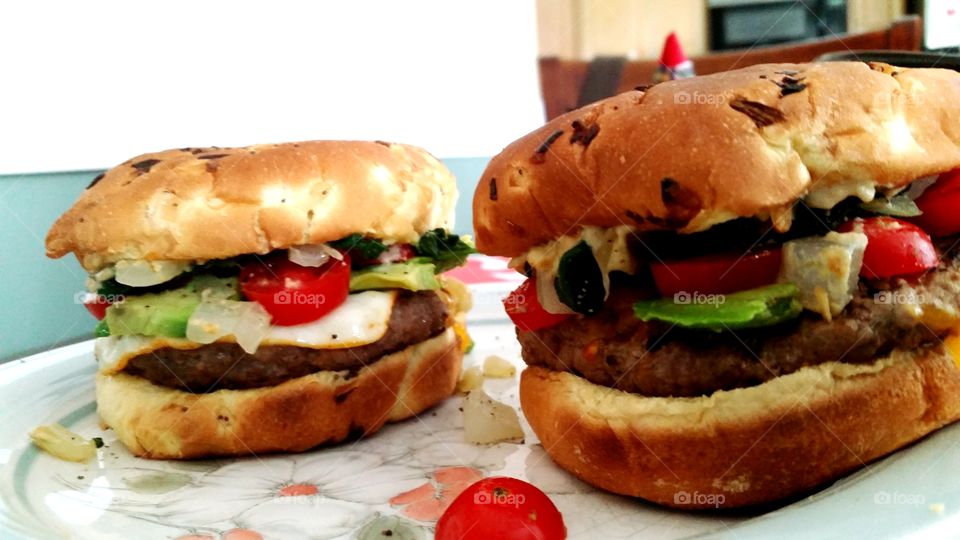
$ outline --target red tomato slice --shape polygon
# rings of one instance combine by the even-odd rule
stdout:
[[[240,271],[240,284],[243,294],[249,299],[261,304],[271,316],[273,325],[287,326],[307,323],[319,319],[343,303],[349,294],[350,260],[345,253],[342,261],[332,260],[320,267],[304,267],[290,261],[284,254],[267,257],[263,260],[248,264]]]
[[[457,497],[437,522],[436,540],[519,540],[523,539],[558,540],[566,538],[566,529],[561,515],[549,497],[536,487],[519,479],[504,477],[491,477],[479,481],[471,485]]]
[[[845,223],[837,229],[841,232],[857,231],[866,234],[868,241],[860,274],[862,277],[874,279],[914,274],[936,267],[939,262],[937,254],[929,235],[917,226],[905,221],[889,217],[874,217],[865,219],[858,219]]]
[[[681,292],[707,294],[722,294],[764,286],[775,282],[781,266],[781,251],[779,248],[743,255],[738,253],[716,254],[686,259],[651,263],[651,271],[658,291],[664,296],[671,296]]]
[[[924,230],[937,237],[948,236],[960,232],[960,168],[940,175],[936,183],[927,189],[915,202],[923,214],[911,220]]]
[[[104,295],[96,294],[88,294],[86,298],[83,300],[83,304],[90,313],[98,320],[103,320],[107,309],[111,304]]]
[[[502,301],[505,311],[515,325],[524,331],[533,331],[556,325],[572,316],[572,314],[553,314],[546,311],[539,302],[536,292],[535,278],[529,278]]]

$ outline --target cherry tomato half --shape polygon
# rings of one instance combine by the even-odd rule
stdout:
[[[916,225],[905,221],[889,217],[874,217],[863,219],[858,219],[845,223],[838,228],[839,232],[861,231],[867,236],[868,240],[860,275],[872,279],[914,274],[936,267],[938,263],[938,257],[929,235]]]
[[[307,323],[319,319],[343,303],[349,294],[350,260],[345,253],[342,262],[334,259],[319,267],[304,267],[290,261],[283,254],[271,256],[243,267],[240,273],[240,284],[243,294],[249,299],[261,304],[271,316],[273,324],[287,326]]]
[[[773,249],[744,255],[739,253],[713,254],[687,259],[651,263],[650,267],[657,288],[662,296],[671,296],[680,292],[708,294],[722,294],[756,288],[776,282],[781,264],[781,249]]]
[[[960,232],[960,168],[940,175],[936,183],[929,187],[915,202],[923,214],[911,220],[924,230],[936,237],[947,236]]]
[[[566,537],[566,529],[561,515],[549,497],[536,487],[519,479],[504,477],[490,477],[472,484],[457,497],[437,522],[436,540],[559,540]]]
[[[90,293],[83,301],[83,304],[90,313],[98,320],[103,320],[107,309],[111,304],[104,295]]]
[[[546,311],[540,303],[537,297],[535,278],[529,278],[502,301],[505,311],[515,325],[524,331],[533,331],[556,325],[572,316],[571,314],[553,314]]]

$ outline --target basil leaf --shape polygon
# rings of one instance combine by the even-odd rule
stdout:
[[[355,233],[341,239],[328,244],[342,252],[348,252],[359,253],[363,259],[375,259],[388,248],[378,240],[364,237],[359,234]]]
[[[436,228],[423,234],[415,246],[418,255],[432,259],[436,267],[436,272],[441,273],[466,263],[466,258],[472,253],[476,253],[476,249],[469,243],[465,241],[458,235],[449,233],[440,228]]]
[[[589,245],[582,241],[562,255],[559,263],[558,270],[554,283],[559,299],[574,311],[588,315],[598,312],[603,306],[605,295],[602,272]]]
[[[124,296],[132,294],[136,294],[137,288],[117,282],[113,277],[100,283],[97,293],[98,295],[107,296]],[[142,287],[138,289],[146,289]]]

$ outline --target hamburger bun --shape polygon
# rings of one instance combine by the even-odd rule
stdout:
[[[472,199],[477,246],[483,253],[512,257],[588,225],[600,227],[631,226],[637,230],[666,229],[693,233],[738,217],[770,218],[780,231],[789,226],[789,211],[799,198],[827,201],[875,188],[895,188],[960,165],[960,73],[943,69],[908,69],[873,63],[835,62],[815,64],[771,64],[660,84],[612,97],[563,115],[508,146],[490,162]]]
[[[129,160],[98,177],[70,210],[58,219],[46,236],[47,256],[58,258],[73,251],[85,269],[92,272],[120,260],[203,260],[227,258],[244,254],[265,254],[275,249],[332,241],[357,232],[389,242],[412,242],[425,232],[439,227],[451,231],[457,190],[454,177],[442,163],[422,149],[402,144],[361,141],[309,141],[233,148],[185,148],[145,154]]]
[[[960,371],[947,348],[935,347],[909,352],[898,352],[867,365],[828,362],[778,377],[760,385],[693,398],[646,397],[594,384],[569,373],[529,366],[521,375],[520,400],[524,414],[552,460],[584,481],[615,493],[643,498],[667,506],[688,509],[744,506],[777,500],[808,491],[898,449],[960,418]]]
[[[841,62],[817,64],[773,64],[669,82],[611,97],[559,117],[508,146],[491,161],[478,184],[473,203],[478,249],[489,254],[507,256],[531,278],[537,301],[513,312],[527,368],[520,380],[522,410],[549,455],[564,469],[603,489],[685,509],[761,504],[807,492],[960,418],[960,369],[943,343],[958,339],[960,316],[955,284],[960,277],[960,253],[952,251],[957,235],[940,239],[937,248],[919,227],[913,247],[939,251],[934,263],[871,280],[862,272],[868,235],[860,231],[842,239],[862,247],[822,238],[860,216],[872,219],[884,213],[860,206],[860,202],[889,199],[917,181],[960,168],[960,72],[935,69],[905,69],[877,63]],[[797,290],[783,295],[793,314],[742,322],[728,309],[728,319],[685,307],[691,292],[722,300],[741,291],[774,303],[772,283]],[[772,273],[759,279],[737,263],[753,254],[777,252],[751,268]],[[826,247],[812,249],[803,257],[782,247],[793,240]],[[878,290],[911,298],[895,306],[874,296]],[[721,278],[742,271],[743,282],[721,291]],[[822,307],[832,286],[840,308]],[[849,336],[851,346],[834,352],[828,347]],[[537,309],[560,316],[553,321],[539,315]],[[676,282],[652,272],[667,269]],[[799,302],[802,293],[822,303]],[[850,255],[844,268],[837,249]]]
[[[47,255],[56,258],[73,251],[90,275],[85,303],[101,321],[97,328],[97,407],[100,418],[134,454],[158,460],[297,451],[375,433],[387,422],[410,418],[452,394],[460,370],[465,319],[470,300],[464,285],[436,274],[462,263],[473,246],[451,232],[457,191],[452,173],[427,151],[408,145],[369,141],[310,141],[234,148],[184,148],[140,155],[98,176],[47,234]]]
[[[415,416],[452,394],[459,376],[463,354],[459,339],[451,327],[444,333],[381,358],[363,368],[352,377],[346,372],[323,371],[289,380],[279,385],[243,390],[224,389],[204,394],[197,394],[157,385],[145,379],[121,372],[114,374],[97,373],[96,396],[101,424],[114,430],[120,440],[137,456],[155,459],[178,459],[277,452],[296,452],[374,433],[385,424]]]

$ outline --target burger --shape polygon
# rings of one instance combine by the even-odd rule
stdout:
[[[467,336],[462,325],[470,300],[462,284],[439,274],[462,263],[473,249],[469,240],[451,233],[457,188],[453,176],[437,159],[418,147],[380,142],[314,141],[233,148],[183,148],[138,156],[96,177],[72,208],[56,221],[46,238],[47,256],[60,257],[72,251],[89,275],[85,304],[100,320],[95,331],[97,409],[103,426],[113,428],[119,440],[138,456],[166,459],[302,450],[376,432],[387,422],[411,417],[451,395],[457,381]]]
[[[526,365],[520,384],[521,408],[547,453],[563,468],[599,488],[679,508],[732,507],[765,503],[804,494],[960,418],[960,169],[960,73],[848,62],[816,64],[765,65],[640,88],[567,113],[508,146],[487,165],[473,200],[477,248],[484,253],[506,256],[528,279],[503,302],[516,328]]]

